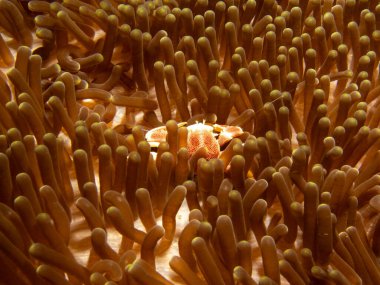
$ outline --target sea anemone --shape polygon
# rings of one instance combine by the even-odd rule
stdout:
[[[361,0],[249,0],[245,1],[187,0],[75,0],[45,1],[0,0],[0,284],[166,285],[171,284],[203,285],[306,284],[380,284],[380,79],[379,75],[380,41],[380,2]]]

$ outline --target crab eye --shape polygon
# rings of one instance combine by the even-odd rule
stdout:
[[[214,128],[212,126],[206,125],[202,123],[196,123],[198,124],[194,124],[187,127],[189,132],[206,132],[213,133]]]

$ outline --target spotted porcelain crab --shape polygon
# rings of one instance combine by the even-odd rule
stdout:
[[[243,131],[240,127],[236,126],[220,125],[216,124],[212,125],[201,123],[197,123],[192,125],[187,126],[188,133],[187,138],[187,145],[190,156],[194,153],[199,149],[203,147],[207,150],[207,158],[210,159],[219,157],[220,152],[220,148],[223,146],[233,138],[242,135]],[[161,142],[166,140],[167,130],[165,126],[161,126],[148,131],[145,137],[148,142],[153,146],[157,146]],[[187,125],[185,123],[180,123],[179,127]]]

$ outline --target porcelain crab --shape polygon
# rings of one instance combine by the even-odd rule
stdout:
[[[217,124],[212,125],[203,123],[198,123],[191,125],[187,126],[188,133],[187,138],[187,145],[190,156],[194,153],[200,148],[204,147],[207,151],[207,159],[217,158],[219,156],[221,147],[222,147],[228,142],[235,137],[237,137],[243,134],[243,131],[240,127],[236,126],[221,125]],[[145,137],[148,142],[153,146],[158,146],[159,143],[166,140],[167,130],[165,126],[161,126],[150,130],[146,133]],[[178,125],[179,127],[186,126],[186,123],[179,123]]]

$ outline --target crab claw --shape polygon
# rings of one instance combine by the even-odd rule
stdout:
[[[146,133],[145,137],[148,143],[153,147],[157,147],[159,143],[166,140],[167,132],[166,126],[162,126],[150,130]]]
[[[243,130],[240,127],[236,126],[223,126],[219,135],[218,140],[218,144],[221,146],[230,141],[230,140],[243,134]]]

